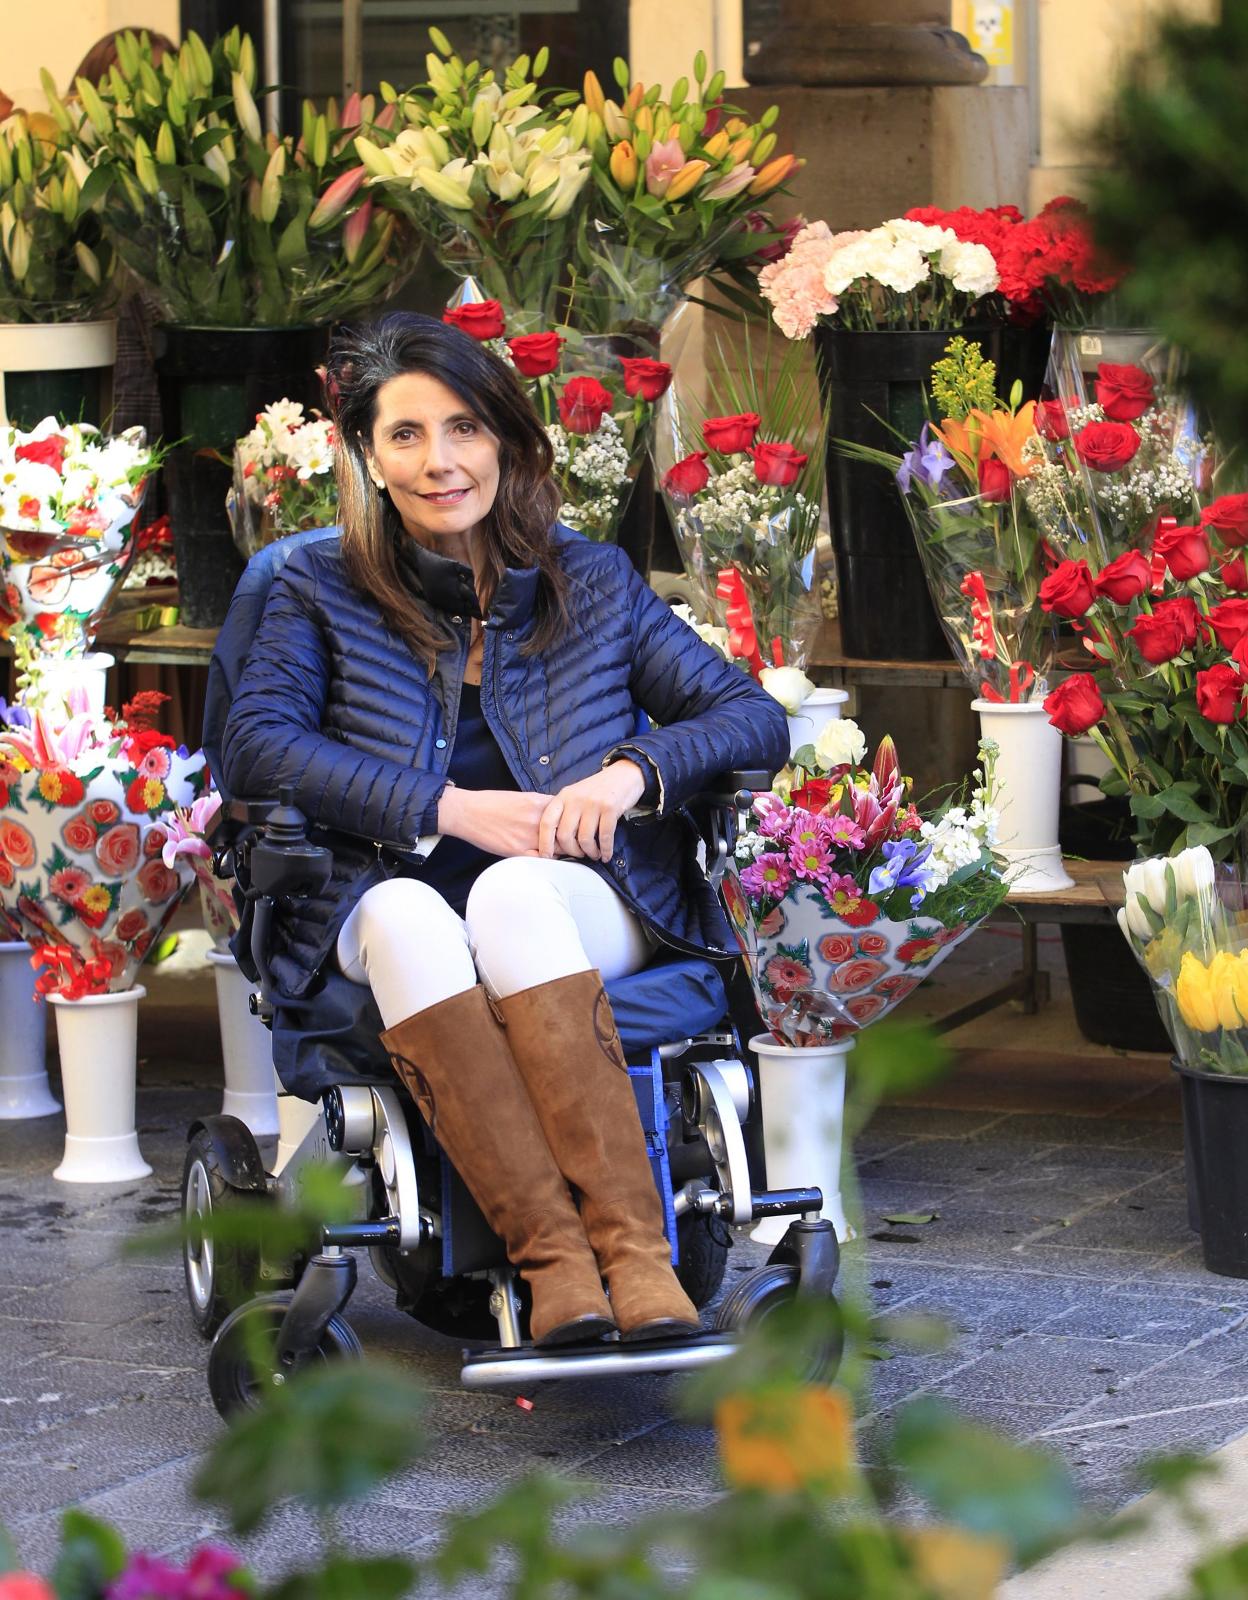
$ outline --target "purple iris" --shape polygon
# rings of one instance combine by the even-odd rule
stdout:
[[[872,896],[886,894],[899,887],[913,887],[917,892],[911,899],[911,905],[916,908],[922,901],[930,886],[932,871],[926,864],[931,851],[931,844],[917,845],[911,838],[887,842],[881,847],[885,860],[873,869],[869,877],[868,891]]]
[[[23,708],[15,705],[9,705],[2,695],[0,698],[0,726],[6,726],[12,728],[30,728],[32,721],[30,713]]]
[[[916,480],[929,488],[938,489],[945,475],[956,464],[941,440],[932,438],[929,424],[925,423],[919,439],[903,457],[896,474],[896,479],[903,495],[910,492],[912,481]]]

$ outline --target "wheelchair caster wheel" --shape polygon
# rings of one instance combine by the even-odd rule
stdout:
[[[208,1360],[208,1384],[215,1408],[225,1418],[260,1406],[267,1391],[279,1386],[309,1363],[340,1359],[361,1359],[362,1347],[350,1325],[337,1314],[330,1318],[317,1349],[298,1363],[280,1367],[275,1358],[277,1339],[292,1297],[284,1293],[261,1296],[236,1309],[223,1323],[213,1343]]]
[[[757,1327],[781,1308],[792,1303],[797,1296],[800,1276],[799,1267],[788,1263],[767,1263],[744,1276],[723,1299],[717,1311],[715,1327],[717,1332],[743,1331]],[[803,1376],[810,1382],[826,1381],[836,1374],[843,1353],[844,1337],[839,1314],[835,1318],[835,1332],[830,1331],[811,1353],[808,1367]],[[828,1304],[835,1309],[836,1303],[830,1296]]]
[[[253,1295],[260,1270],[259,1249],[251,1243],[210,1238],[208,1229],[213,1217],[233,1207],[253,1204],[264,1197],[235,1186],[232,1173],[223,1165],[217,1144],[203,1128],[190,1139],[185,1160],[182,1185],[183,1261],[189,1307],[196,1330],[206,1339],[212,1336],[231,1311]]]

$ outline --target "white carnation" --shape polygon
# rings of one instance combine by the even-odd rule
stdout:
[[[978,296],[989,294],[998,288],[999,276],[995,260],[990,250],[982,244],[954,239],[941,250],[938,265],[941,272],[950,278],[955,289]]]
[[[906,242],[926,253],[938,251],[957,241],[957,236],[952,230],[939,226],[927,224],[914,220],[901,218],[888,221],[882,226],[897,240]]]
[[[840,766],[858,766],[864,759],[866,752],[866,739],[858,725],[850,718],[840,718],[826,722],[815,741],[815,753],[822,767],[828,769]]]

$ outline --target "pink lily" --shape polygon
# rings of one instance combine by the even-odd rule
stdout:
[[[105,747],[108,740],[99,735],[97,717],[88,709],[85,691],[77,688],[69,691],[59,719],[42,708],[35,711],[29,729],[9,728],[0,739],[0,747],[14,753],[32,768],[42,769],[69,766],[86,752]]]
[[[645,166],[647,191],[651,195],[660,198],[665,195],[676,175],[685,164],[686,158],[678,137],[674,137],[664,142],[655,142],[646,160]]]
[[[166,839],[161,852],[164,865],[172,870],[179,855],[210,859],[212,854],[205,837],[221,805],[220,795],[214,790],[196,800],[188,810],[179,808],[169,817],[163,819],[161,824],[166,831]]]
[[[367,170],[362,164],[343,173],[327,186],[309,217],[308,225],[313,228],[324,226],[337,219],[362,185],[367,175]]]
[[[370,195],[348,220],[343,229],[343,243],[344,253],[348,262],[353,263],[361,250],[373,215],[374,203]]]
[[[756,175],[755,168],[748,163],[739,163],[726,174],[705,190],[702,195],[703,200],[719,200],[734,197],[747,187],[753,180]]]

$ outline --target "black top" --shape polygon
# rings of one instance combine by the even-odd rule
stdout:
[[[486,722],[482,711],[480,686],[465,682],[462,686],[457,727],[449,768],[449,778],[460,787],[477,790],[517,790],[517,785]],[[422,878],[444,898],[461,917],[464,913],[468,894],[478,875],[499,858],[460,838],[444,835],[426,860]]]

